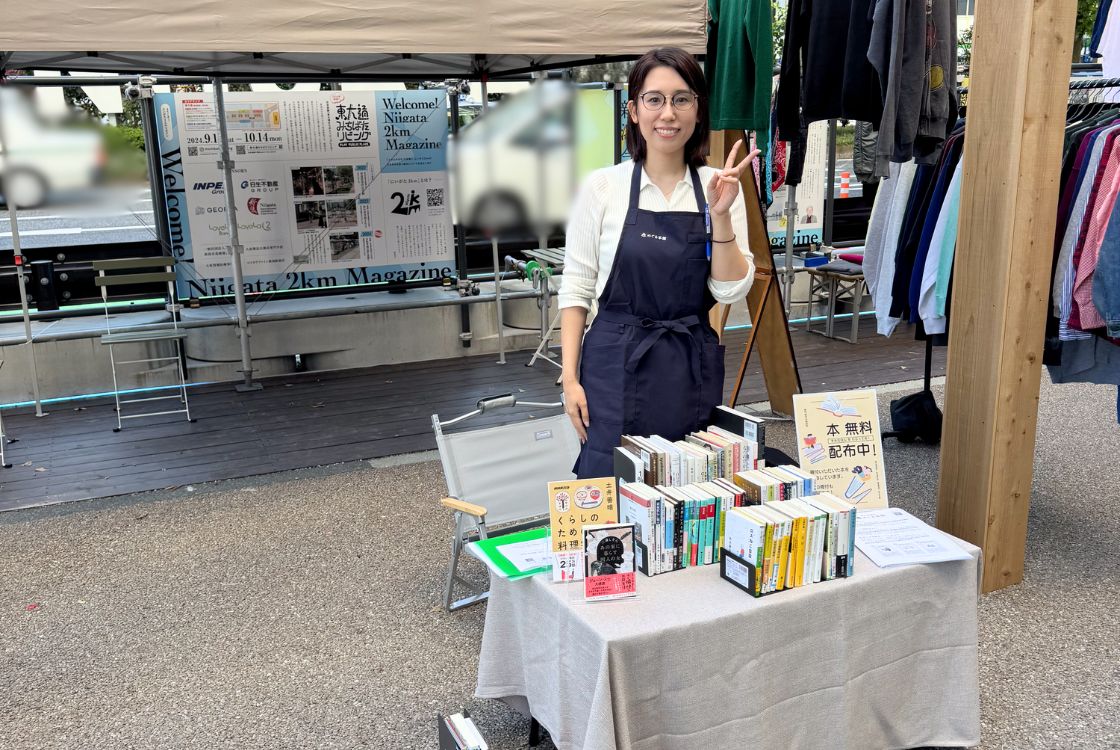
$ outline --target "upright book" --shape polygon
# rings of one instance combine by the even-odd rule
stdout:
[[[634,540],[635,528],[633,524],[597,524],[585,526],[583,530],[584,562],[584,583],[585,599],[589,601],[608,600],[636,596],[636,576]]]
[[[615,523],[618,519],[618,509],[615,478],[611,477],[578,480],[579,479],[548,483],[551,547],[553,558],[553,581],[559,582],[583,579],[584,568],[582,561],[584,549],[582,531],[583,526],[590,524]]]

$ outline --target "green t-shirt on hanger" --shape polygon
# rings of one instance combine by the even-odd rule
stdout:
[[[765,153],[768,145],[773,71],[772,18],[769,0],[708,0],[709,20],[706,71],[710,92],[710,125],[713,130],[755,130],[759,149]]]

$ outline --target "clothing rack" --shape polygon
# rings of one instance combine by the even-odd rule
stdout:
[[[1113,88],[1120,88],[1120,78],[1080,78],[1069,81],[1069,88],[1070,92]],[[923,391],[931,391],[931,383],[933,344],[932,337],[926,336],[925,347]],[[893,431],[884,431],[882,437],[899,437],[900,433]],[[961,87],[959,93],[964,94],[968,92],[968,87]]]

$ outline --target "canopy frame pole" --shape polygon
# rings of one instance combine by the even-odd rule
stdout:
[[[250,333],[245,294],[242,261],[244,249],[240,242],[234,193],[233,172],[235,162],[230,159],[223,82],[220,77],[212,78],[220,138],[221,157],[217,164],[223,173],[226,219],[231,245],[231,263],[233,272],[238,331],[240,346],[243,382],[236,385],[235,389],[240,392],[260,390],[263,386],[258,382],[253,381],[253,371],[250,343]]]

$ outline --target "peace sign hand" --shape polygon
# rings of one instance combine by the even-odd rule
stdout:
[[[735,199],[739,193],[741,176],[746,169],[761,152],[757,149],[753,150],[740,162],[736,166],[735,161],[738,153],[743,144],[743,140],[739,139],[735,144],[727,159],[725,167],[714,175],[708,185],[709,207],[711,213],[715,215],[727,215]]]

